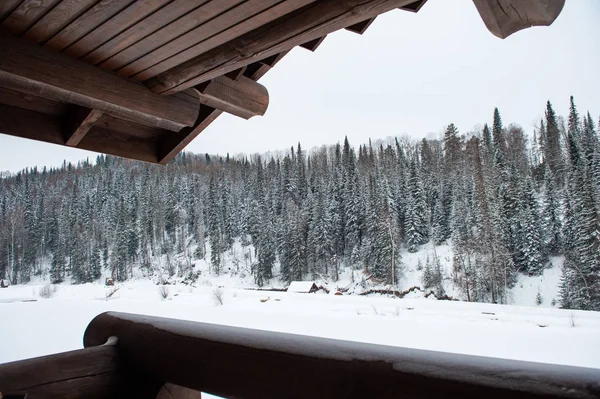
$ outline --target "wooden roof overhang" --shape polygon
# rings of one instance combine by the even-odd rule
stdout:
[[[394,9],[417,12],[427,0],[94,0],[1,0],[0,5],[0,133],[161,164],[167,163],[224,111],[246,119],[265,113],[269,100],[267,89],[257,81],[295,46],[314,51],[329,33],[342,29],[362,34],[378,15]],[[489,31],[502,38],[529,26],[551,24],[562,10],[565,0],[473,0]]]

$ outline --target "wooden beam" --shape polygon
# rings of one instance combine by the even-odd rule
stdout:
[[[0,104],[0,133],[18,137],[62,145],[66,145],[65,134],[65,121],[63,116],[47,115],[34,111]],[[157,139],[152,140],[147,138],[132,136],[103,125],[97,122],[80,141],[76,148],[154,163],[158,163],[157,148]],[[165,130],[166,136],[176,133]]]
[[[102,111],[80,107],[78,107],[70,113],[67,122],[67,130],[65,136],[65,143],[67,146],[76,147],[98,119],[103,115]]]
[[[246,66],[243,67],[228,73],[228,74],[224,75],[233,80],[237,80],[241,75],[242,77],[247,68]]]
[[[192,125],[196,119],[198,106],[177,99],[156,95],[142,85],[124,79],[86,63],[48,49],[37,46],[4,32],[0,32],[0,86],[36,96],[78,105],[131,119],[150,126],[154,126],[178,132],[184,127]]]
[[[496,36],[503,39],[520,30],[535,26],[547,26],[551,25],[561,12],[565,4],[565,0],[473,0],[476,7],[487,28]]]
[[[299,46],[310,51],[313,52],[317,49],[324,40],[326,36],[323,36],[323,37],[315,39]]]
[[[416,12],[420,11],[420,10],[427,1],[428,0],[419,0],[401,7],[399,8],[402,10],[412,12]]]
[[[37,398],[80,397],[101,398],[118,396],[122,377],[119,368],[119,357],[117,349],[114,343],[90,348],[15,362],[0,364],[0,388],[3,394],[8,396],[11,392],[18,393],[26,393],[28,397]]]
[[[233,80],[225,76],[221,76],[210,81],[195,87],[197,93],[201,103],[208,106],[237,116],[246,119],[259,115],[264,115],[268,106],[269,98],[267,89],[262,85],[244,76],[240,76],[237,80]]]
[[[345,28],[346,30],[362,35],[368,28],[373,22],[376,18],[374,17]]]
[[[596,369],[529,362],[363,343],[234,327],[134,314],[106,312],[91,320],[84,334],[84,346],[88,347],[101,342],[111,335],[119,336],[119,346],[126,361],[147,374],[178,385],[224,397],[274,399],[387,398],[509,398],[513,399],[554,398],[597,398],[599,393],[600,370]]]
[[[192,127],[186,128],[177,133],[166,136],[160,144],[158,155],[159,163],[164,165],[167,164],[217,118],[223,111],[204,105],[202,105],[196,122]],[[268,58],[257,62],[251,65],[245,70],[244,75],[252,80],[257,81],[288,53],[286,51],[269,57]],[[185,92],[181,92],[176,95],[188,94]]]
[[[147,85],[156,93],[169,94],[189,88],[244,66],[310,41],[324,36],[335,31],[358,23],[412,2],[411,0],[336,0],[334,1],[319,1],[298,11],[290,16],[283,17],[280,21],[248,33],[212,50],[206,52],[147,81]]]
[[[194,390],[170,383],[166,383],[161,389],[155,399],[201,399],[202,395],[200,391]]]

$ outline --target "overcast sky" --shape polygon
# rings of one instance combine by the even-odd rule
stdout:
[[[542,116],[546,101],[550,99],[559,115],[568,113],[569,96],[573,94],[580,112],[590,111],[597,122],[600,113],[600,0],[568,0],[561,14],[551,27],[537,27],[518,32],[503,41],[487,31],[471,0],[429,0],[418,14],[395,10],[378,17],[362,37],[345,30],[329,35],[314,53],[297,47],[260,81],[269,89],[270,104],[265,116],[244,120],[228,115],[222,115],[187,147],[188,151],[223,155],[285,149],[300,142],[305,149],[341,141],[347,135],[351,143],[357,145],[372,139],[403,135],[419,138],[438,134],[452,121],[463,133],[491,120],[494,107],[498,106],[505,124],[513,122],[522,125],[529,135]],[[94,153],[0,135],[0,171],[17,171],[28,166],[59,166],[64,159],[72,162],[95,157]]]

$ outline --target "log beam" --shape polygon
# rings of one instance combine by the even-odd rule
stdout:
[[[326,36],[323,36],[323,37],[315,39],[301,45],[299,46],[310,51],[313,52],[317,49],[324,40]]]
[[[288,17],[283,17],[280,22],[271,24],[241,36],[223,45],[202,54],[166,71],[145,82],[154,92],[166,95],[181,91],[273,55],[283,52],[333,32],[356,24],[391,10],[415,2],[410,0],[337,0],[333,1],[318,1]]]
[[[551,25],[560,13],[564,6],[566,0],[473,0],[476,7],[487,28],[496,36],[503,39],[520,30],[535,26],[547,26]]]
[[[199,106],[176,99],[156,95],[142,85],[126,80],[96,67],[46,48],[40,47],[13,36],[5,32],[0,32],[0,86],[31,95],[62,102],[70,103],[104,112],[153,127],[158,127],[174,131],[178,131],[187,126],[191,126],[196,119]]]
[[[254,116],[260,115],[264,115],[268,106],[269,98],[267,89],[262,85],[244,76],[239,76],[236,81],[226,76],[221,76],[193,88],[198,94],[201,104],[232,114],[245,119],[249,119]]]
[[[86,108],[78,107],[70,113],[68,117],[66,129],[67,129],[65,137],[65,144],[68,146],[76,147],[98,119],[103,115],[102,111]]]

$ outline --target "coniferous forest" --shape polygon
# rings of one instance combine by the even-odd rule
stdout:
[[[565,256],[560,291],[562,308],[600,310],[600,139],[597,125],[589,113],[578,113],[572,97],[568,117],[558,117],[549,101],[535,131],[528,134],[518,125],[503,123],[498,108],[493,112],[493,123],[466,134],[450,123],[441,138],[416,141],[400,138],[352,147],[349,142],[306,152],[299,144],[282,154],[227,157],[183,153],[166,168],[100,155],[94,163],[66,164],[57,169],[34,168],[0,178],[0,276],[16,284],[28,282],[33,276],[42,275],[54,282],[86,283],[107,274],[122,282],[133,275],[133,270],[150,270],[158,264],[170,273],[194,280],[193,259],[207,259],[214,274],[227,272],[224,257],[236,240],[254,247],[251,275],[259,286],[276,277],[281,284],[323,275],[335,280],[343,267],[367,271],[384,284],[393,284],[400,276],[403,251],[415,252],[426,243],[453,245],[453,280],[469,301],[505,303],[508,290],[515,284],[518,274],[539,275],[549,264],[549,256]],[[173,263],[183,255],[189,262]]]

